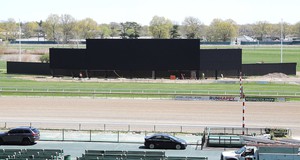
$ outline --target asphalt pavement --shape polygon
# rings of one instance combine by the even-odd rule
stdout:
[[[71,155],[72,159],[79,157],[87,150],[121,150],[128,151],[137,150],[141,151],[144,150],[150,150],[144,148],[142,143],[115,143],[93,142],[79,142],[57,141],[39,141],[34,145],[23,146],[15,145],[2,145],[1,144],[0,149],[63,149],[64,151],[64,155]],[[208,157],[209,160],[218,160],[220,157],[221,152],[224,151],[224,148],[203,148],[203,150],[201,150],[199,146],[196,150],[196,145],[190,145],[184,150],[173,150],[169,149],[167,150],[163,150],[161,151],[165,151],[167,157],[168,156],[179,156],[202,157]],[[160,149],[155,149],[155,151],[160,151],[162,150]]]

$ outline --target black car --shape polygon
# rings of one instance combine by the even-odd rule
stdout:
[[[187,147],[187,143],[185,140],[172,136],[168,134],[153,134],[155,135],[147,136],[145,138],[144,144],[146,148],[154,149],[158,148],[167,149],[184,149]]]
[[[15,144],[28,145],[33,144],[40,139],[40,133],[38,129],[31,127],[18,127],[10,130],[8,132],[0,133],[0,144]]]

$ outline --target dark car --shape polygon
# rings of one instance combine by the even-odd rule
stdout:
[[[28,145],[33,144],[40,139],[40,133],[38,129],[31,127],[18,127],[10,130],[8,132],[0,133],[0,144],[17,144]]]
[[[146,148],[155,149],[153,148],[171,149],[184,149],[187,147],[187,143],[185,140],[166,134],[153,134],[155,135],[147,136],[145,138],[144,144]]]

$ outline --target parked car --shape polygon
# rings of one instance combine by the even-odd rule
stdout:
[[[0,144],[17,144],[26,145],[35,144],[40,138],[40,133],[38,129],[31,127],[18,127],[10,130],[8,132],[0,133]]]
[[[144,144],[146,148],[154,149],[158,148],[167,149],[184,149],[187,147],[187,143],[185,140],[172,136],[168,134],[153,134],[155,135],[147,136],[145,138]]]

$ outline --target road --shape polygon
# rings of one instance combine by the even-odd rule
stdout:
[[[64,155],[71,155],[72,158],[78,157],[82,155],[85,151],[86,150],[91,149],[96,150],[94,149],[105,150],[124,150],[128,151],[135,150],[150,150],[148,149],[143,148],[143,144],[139,143],[104,143],[96,142],[98,143],[92,142],[75,142],[45,141],[39,141],[37,144],[28,146],[5,145],[0,146],[0,149],[30,149],[34,148],[37,149],[63,149],[64,151]],[[225,150],[222,148],[203,148],[205,149],[201,151],[199,147],[196,151],[196,146],[188,146],[187,149],[183,150],[162,150],[166,152],[166,156],[184,156],[203,157],[207,157],[211,160],[219,159],[221,152]],[[159,149],[155,149],[156,152]]]

